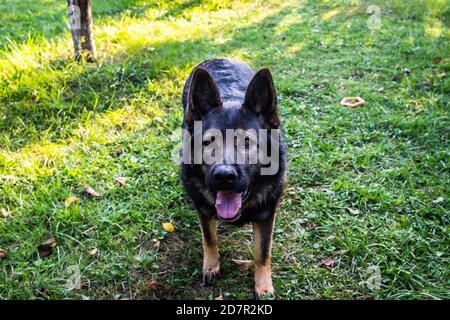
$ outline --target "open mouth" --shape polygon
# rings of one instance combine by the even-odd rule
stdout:
[[[247,195],[247,191],[238,193],[240,192],[219,191],[217,194],[216,201],[215,205],[218,217],[222,220],[227,221],[234,221],[239,217],[239,213],[242,206],[242,202]]]

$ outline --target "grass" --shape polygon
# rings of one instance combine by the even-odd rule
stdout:
[[[278,299],[450,299],[449,230],[450,188],[449,165],[449,7],[447,1],[372,1],[382,9],[379,29],[368,30],[367,1],[230,1],[218,0],[192,1],[94,0],[95,37],[100,59],[94,64],[73,63],[71,41],[66,25],[64,1],[0,0],[0,210],[0,247],[8,251],[0,263],[0,299],[126,299],[179,298],[211,299],[223,293],[225,299],[253,298],[252,270],[238,270],[230,259],[252,259],[251,229],[220,226],[222,277],[212,288],[201,288],[201,265],[200,232],[194,211],[189,207],[180,184],[178,168],[171,161],[182,119],[180,97],[184,81],[195,64],[212,57],[231,57],[245,60],[255,68],[266,66],[273,71],[278,92],[289,154],[289,182],[276,225],[273,258],[274,281]],[[338,104],[342,96],[363,96],[367,105],[357,109],[345,109]],[[51,256],[39,259],[38,246],[53,235],[58,240]],[[66,285],[74,276],[74,267],[81,271],[81,287],[73,289]],[[82,195],[85,184],[94,188],[102,197],[94,198]],[[374,266],[382,278],[381,287],[370,286]],[[164,222],[173,222],[177,231],[167,234],[162,228]],[[74,195],[80,200],[67,207],[64,200]],[[125,186],[116,183],[117,176],[129,178]],[[320,264],[325,259],[334,259],[332,266]],[[148,286],[152,279],[164,286]],[[95,255],[88,254],[94,248],[99,249]]]

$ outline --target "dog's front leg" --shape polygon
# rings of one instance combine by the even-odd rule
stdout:
[[[220,272],[220,265],[218,249],[217,230],[217,220],[207,217],[205,217],[200,214],[199,216],[202,233],[202,243],[204,255],[203,260],[203,285],[207,286],[212,284],[214,278],[218,276]]]
[[[274,296],[274,291],[271,274],[271,256],[272,238],[274,223],[274,217],[272,217],[262,222],[253,222],[253,235],[256,248],[255,271],[255,293],[257,298],[260,298],[265,295]]]

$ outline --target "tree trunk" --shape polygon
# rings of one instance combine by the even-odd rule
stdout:
[[[91,3],[91,0],[68,0],[68,13],[70,26],[75,50],[75,54],[77,61],[86,60],[84,61],[93,62],[96,58],[96,50],[92,32],[93,26]]]

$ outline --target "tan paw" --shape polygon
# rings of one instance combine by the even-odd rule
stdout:
[[[211,286],[215,278],[217,278],[220,274],[220,264],[217,260],[217,262],[213,264],[205,264],[203,268],[203,286]]]
[[[269,285],[268,283],[266,284],[257,285],[255,286],[255,290],[256,298],[259,299],[267,299],[274,298],[274,289],[271,283]]]

